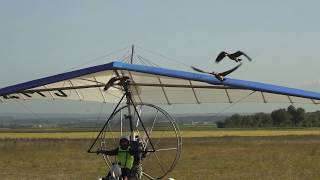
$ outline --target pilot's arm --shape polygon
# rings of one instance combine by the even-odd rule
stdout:
[[[101,154],[99,153],[111,156],[116,156],[118,154],[118,150],[120,149],[116,148],[112,150],[99,150],[98,149],[97,154]]]

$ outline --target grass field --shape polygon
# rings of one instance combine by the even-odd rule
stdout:
[[[185,138],[187,137],[191,138],[192,137],[220,137],[229,136],[246,137],[277,136],[300,135],[316,135],[320,136],[320,129],[259,129],[255,130],[245,129],[226,129],[228,130],[220,129],[214,130],[192,131],[190,130],[181,132],[181,136]],[[91,139],[97,136],[98,132],[84,132],[62,131],[52,132],[52,130],[38,131],[40,130],[29,130],[26,132],[22,130],[18,131],[17,130],[13,132],[7,131],[0,131],[0,139],[43,139],[41,138],[50,139]],[[167,133],[160,131],[153,131],[152,136],[156,138],[159,137],[170,137],[171,133]],[[119,133],[114,132],[114,136],[119,136]]]
[[[320,136],[318,130],[232,130],[222,131],[197,131],[183,132],[183,150],[181,158],[177,166],[170,176],[176,179],[266,179],[320,179]],[[50,134],[42,133],[44,139],[39,138],[39,134],[15,133],[2,132],[0,135],[0,179],[10,180],[15,179],[82,179],[86,180],[95,179],[105,174],[105,166],[101,156],[85,153],[91,142],[90,136],[97,133],[91,134],[87,132],[78,134],[68,133],[54,133]]]

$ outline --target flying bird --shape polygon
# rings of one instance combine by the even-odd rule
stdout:
[[[200,69],[193,66],[191,66],[192,69],[198,72],[205,73],[213,75],[218,79],[221,81],[224,81],[225,80],[225,76],[226,76],[231,73],[235,71],[237,69],[243,64],[241,63],[235,67],[231,69],[220,73],[212,72],[208,72]]]
[[[218,63],[226,57],[226,56],[230,58],[230,59],[235,61],[238,62],[242,61],[242,59],[238,58],[243,55],[244,56],[250,61],[252,60],[248,55],[241,51],[238,51],[234,53],[230,54],[224,51],[220,52],[222,53],[219,53],[215,61],[217,63]]]

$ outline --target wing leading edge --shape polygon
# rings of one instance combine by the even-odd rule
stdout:
[[[131,86],[135,101],[158,104],[189,104],[212,103],[229,103],[241,101],[246,102],[255,102],[270,103],[274,102],[295,103],[311,103],[316,104],[320,103],[320,93],[281,86],[257,82],[227,78],[223,81],[220,81],[213,76],[209,75],[169,69],[149,66],[123,63],[118,61],[64,73],[35,80],[7,87],[0,89],[0,102],[4,102],[12,100],[47,99],[62,99],[88,101],[111,102],[109,103],[117,102],[122,95],[122,91],[120,87],[112,87],[105,91],[103,90],[105,85],[111,78],[119,76],[126,76],[131,78],[133,82]]]

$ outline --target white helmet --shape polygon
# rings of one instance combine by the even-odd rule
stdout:
[[[110,172],[112,176],[117,177],[121,177],[122,173],[121,168],[118,164],[113,164],[111,167]]]

